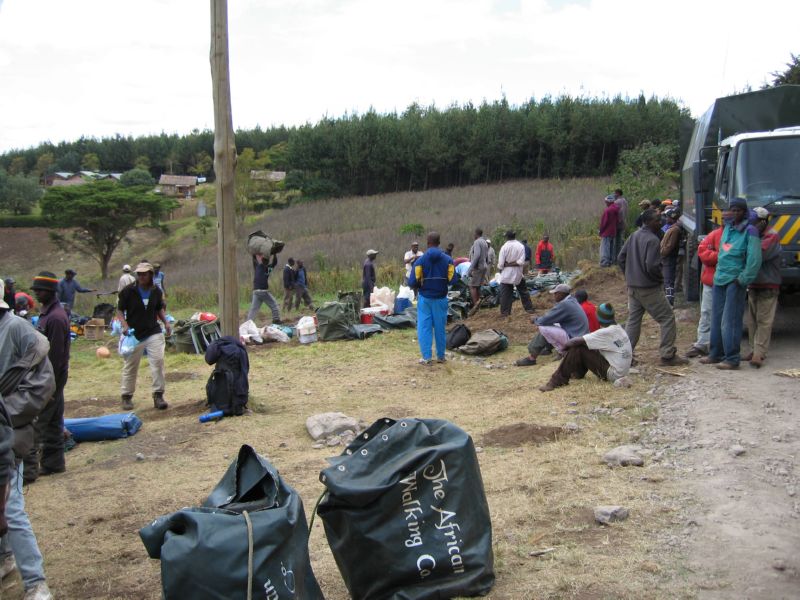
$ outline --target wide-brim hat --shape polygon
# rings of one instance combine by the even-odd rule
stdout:
[[[151,264],[146,262],[142,262],[137,265],[134,271],[136,273],[145,273],[147,272],[154,273],[154,268]]]
[[[59,280],[55,274],[51,272],[47,272],[43,271],[34,277],[31,287],[32,290],[39,290],[56,292]]]

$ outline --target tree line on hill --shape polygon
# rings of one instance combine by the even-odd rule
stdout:
[[[478,105],[454,105],[444,109],[413,104],[401,113],[380,114],[373,110],[295,127],[241,130],[235,134],[238,153],[250,149],[257,167],[288,172],[284,187],[303,190],[303,196],[363,195],[494,182],[517,178],[576,177],[612,174],[622,151],[645,143],[678,145],[684,132],[690,131],[692,120],[687,110],[671,100],[652,98],[577,98],[566,95],[533,100],[515,107],[503,99]],[[188,173],[213,177],[213,132],[196,130],[187,135],[165,134],[135,137],[119,135],[100,139],[88,138],[10,151],[0,155],[0,167],[10,176],[41,177],[51,172],[88,170],[111,172],[146,169],[156,178],[162,173]]]

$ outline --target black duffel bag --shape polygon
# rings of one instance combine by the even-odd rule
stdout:
[[[449,350],[453,350],[467,343],[471,336],[472,335],[470,330],[465,324],[457,324],[447,333],[446,340],[446,348]]]
[[[139,532],[150,558],[160,558],[163,595],[164,600],[246,600],[250,589],[252,598],[314,600],[324,598],[311,568],[307,546],[308,530],[302,502],[297,492],[283,481],[274,467],[247,445],[242,445],[238,456],[201,507],[187,508],[158,518]]]
[[[420,600],[482,595],[488,593],[494,582],[491,523],[477,458],[472,440],[464,431],[447,421],[427,419],[405,419],[398,421],[386,418],[378,421],[357,437],[341,456],[330,459],[331,466],[321,472],[320,479],[328,490],[317,511],[324,523],[327,539],[349,592],[355,600]]]

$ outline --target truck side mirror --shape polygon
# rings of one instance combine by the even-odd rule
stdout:
[[[707,160],[701,159],[692,163],[692,168],[693,186],[695,194],[702,194],[708,192],[708,179],[707,175],[709,171],[709,164]]]

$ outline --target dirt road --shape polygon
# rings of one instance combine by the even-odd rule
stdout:
[[[686,558],[691,580],[700,598],[784,599],[800,597],[800,488],[797,465],[800,448],[800,380],[775,375],[775,371],[800,368],[800,309],[780,312],[768,361],[759,371],[744,363],[738,372],[726,372],[695,363],[689,376],[663,383],[659,424],[650,434],[651,441],[663,447],[658,456],[664,465],[675,469],[676,478],[691,495],[675,525],[678,533],[666,542]]]

